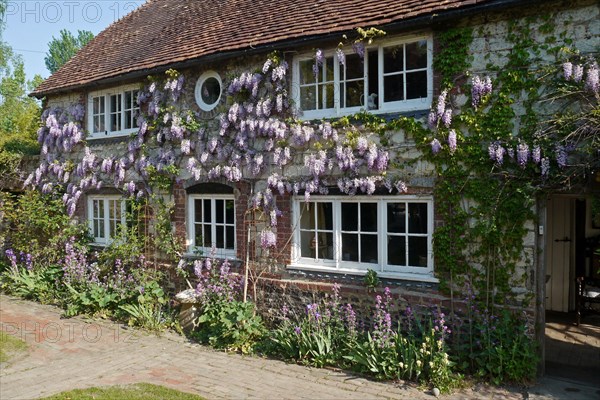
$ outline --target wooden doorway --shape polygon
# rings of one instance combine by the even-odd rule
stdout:
[[[547,206],[547,211],[546,258],[546,272],[547,276],[546,291],[546,310],[550,311],[567,312],[574,309],[575,303],[575,258],[575,198],[564,196],[554,196],[549,199]]]

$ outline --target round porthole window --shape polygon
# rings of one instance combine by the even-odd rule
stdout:
[[[222,82],[218,73],[214,71],[209,71],[202,74],[197,81],[195,89],[195,95],[196,101],[201,110],[206,111],[211,111],[218,105],[222,92]]]

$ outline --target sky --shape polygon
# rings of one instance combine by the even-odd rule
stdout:
[[[77,37],[77,30],[88,30],[96,35],[112,23],[121,18],[145,2],[142,0],[106,0],[84,1],[18,0],[8,0],[2,36],[3,41],[9,44],[15,52],[23,56],[27,78],[31,79],[36,73],[46,79],[50,74],[44,63],[44,58],[52,37],[59,37],[60,30],[65,29],[71,31]]]

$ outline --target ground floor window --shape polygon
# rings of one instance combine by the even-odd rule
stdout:
[[[433,271],[432,242],[433,224],[433,203],[431,198],[406,196],[382,197],[351,197],[314,196],[310,202],[305,202],[302,197],[294,200],[294,220],[297,221],[294,236],[294,265],[343,271],[364,271],[372,269],[382,273],[403,273],[431,275]]]
[[[236,225],[235,216],[235,203],[233,195],[221,194],[215,195],[193,194],[188,196],[188,235],[189,252],[207,255],[214,249],[217,256],[236,257],[236,236],[235,229]]]
[[[105,245],[109,244],[118,234],[119,225],[125,224],[125,201],[121,196],[115,195],[113,196],[92,196],[88,197],[88,222],[90,231],[96,244]]]

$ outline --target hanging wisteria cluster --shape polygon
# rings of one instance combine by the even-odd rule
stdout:
[[[122,153],[102,157],[85,144],[82,126],[84,107],[78,104],[63,110],[54,107],[43,114],[45,124],[38,132],[44,158],[39,167],[27,178],[26,186],[41,187],[45,193],[60,188],[69,215],[73,215],[81,195],[91,189],[99,189],[106,184],[119,188],[131,196],[142,197],[152,193],[157,175],[173,180],[182,178],[184,168],[195,181],[255,182],[263,180],[267,183],[266,189],[254,193],[251,206],[260,209],[268,216],[269,228],[260,233],[263,247],[276,246],[276,236],[273,230],[281,213],[276,206],[275,195],[303,193],[307,201],[314,194],[326,194],[332,185],[349,195],[374,193],[379,184],[391,191],[406,192],[405,182],[386,177],[390,154],[370,138],[370,134],[351,127],[335,129],[329,122],[314,124],[297,120],[289,99],[286,80],[288,69],[287,62],[273,58],[267,60],[260,71],[244,73],[232,80],[227,90],[233,101],[220,117],[218,130],[212,131],[201,125],[198,117],[179,99],[185,85],[184,76],[174,71],[167,71],[167,82],[152,81],[138,93],[137,102],[141,111],[137,119],[138,131],[130,136]]]
[[[568,166],[569,153],[576,147],[572,144],[559,141],[548,143],[541,132],[534,136],[532,143],[528,143],[521,138],[516,138],[511,141],[495,140],[489,143],[487,150],[490,160],[494,162],[496,167],[502,167],[508,159],[521,169],[525,169],[529,165],[536,166],[543,180],[549,176],[551,164],[555,164],[558,169],[563,169]],[[428,127],[438,134],[429,142],[433,155],[437,154],[444,149],[444,140],[447,144],[448,153],[452,155],[457,151],[458,129],[453,127],[452,120],[454,115],[449,98],[449,92],[445,89],[439,96],[428,116]],[[581,85],[583,90],[598,98],[600,86],[598,79],[598,65],[596,61],[591,61],[584,64],[574,64],[568,61],[562,65],[562,77],[566,81],[576,84]],[[471,84],[471,106],[475,112],[485,112],[479,108],[486,102],[493,90],[492,79],[488,76],[483,77],[473,76]]]
[[[562,64],[563,76],[566,81],[570,81],[576,83],[584,82],[584,89],[596,95],[600,94],[599,66],[595,60],[591,60],[585,64],[574,64],[569,61]]]

